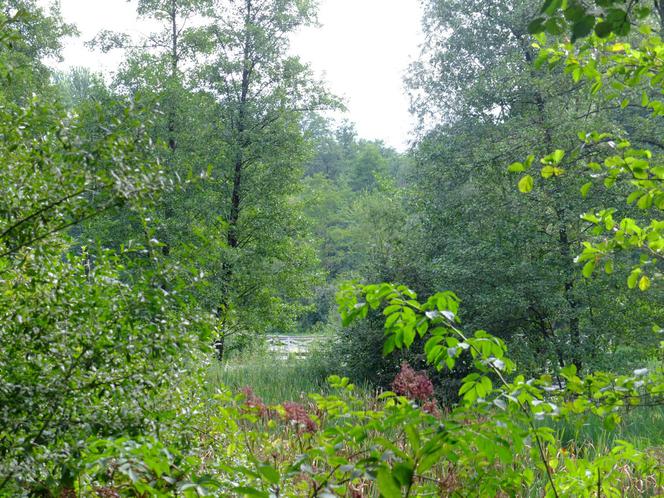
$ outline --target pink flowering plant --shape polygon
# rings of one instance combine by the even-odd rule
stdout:
[[[392,382],[392,389],[397,394],[405,396],[412,400],[425,403],[434,397],[434,389],[433,384],[425,372],[417,372],[406,362],[402,362],[401,369]]]

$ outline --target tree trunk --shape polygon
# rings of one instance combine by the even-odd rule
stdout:
[[[179,59],[178,50],[177,12],[176,0],[171,0],[171,8],[170,12],[172,44],[171,49],[171,84],[174,86],[177,80]],[[172,153],[174,153],[177,147],[175,135],[176,123],[176,106],[174,98],[171,98],[171,102],[169,107],[167,129],[168,127],[168,146]]]
[[[663,36],[664,34],[664,0],[655,0],[654,4],[656,12],[658,15],[660,23],[660,31]]]
[[[250,83],[250,47],[251,37],[250,33],[252,4],[252,0],[245,0],[246,9],[245,18],[245,35],[241,92],[239,101],[236,134],[237,140],[234,167],[234,177],[229,220],[229,227],[227,241],[229,246],[233,249],[237,248],[239,243],[238,232],[238,223],[241,207],[241,196],[243,168],[244,166],[244,149],[247,145],[247,141],[245,136],[246,128],[246,109]]]
[[[574,265],[568,231],[564,208],[556,207],[555,210],[558,221],[559,230],[558,243],[562,261],[566,271],[563,296],[569,307],[571,316],[567,322],[571,340],[576,352],[580,354],[580,327],[578,315],[578,304],[574,296]],[[537,110],[537,120],[544,133],[544,141],[547,153],[552,153],[555,147],[551,132],[546,122],[545,101],[539,89],[535,87],[534,92],[535,103]],[[529,48],[524,45],[526,41],[522,36],[522,42],[525,59],[528,64],[532,66],[534,60]],[[571,359],[579,371],[581,370],[581,362],[578,355],[574,354]]]
[[[247,101],[251,82],[251,64],[250,57],[252,0],[245,0],[245,34],[243,58],[243,66],[240,99],[239,98],[236,131],[236,152],[233,167],[233,185],[228,223],[227,244],[229,248],[236,250],[239,246],[238,224],[241,210],[244,159],[244,149],[248,144],[245,136],[246,128]],[[234,271],[231,263],[225,262],[223,266],[224,280],[226,285],[225,294],[219,308],[224,316],[228,313],[229,306],[228,286],[232,279]],[[223,360],[225,348],[225,335],[223,330],[215,344],[219,361]],[[226,317],[222,316],[222,328]]]

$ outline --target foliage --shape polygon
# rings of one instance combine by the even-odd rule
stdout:
[[[620,285],[628,276],[621,268],[630,258],[625,251],[616,255],[616,271],[595,279],[586,279],[576,270],[575,256],[580,253],[589,225],[579,216],[589,207],[578,191],[589,181],[577,175],[562,174],[558,153],[575,149],[585,158],[590,148],[579,149],[578,129],[599,129],[626,136],[640,149],[647,140],[657,140],[656,120],[643,120],[641,114],[620,114],[591,93],[589,83],[571,78],[556,65],[545,71],[542,58],[528,33],[528,22],[538,13],[539,2],[426,2],[425,29],[429,37],[421,60],[413,66],[409,82],[424,134],[413,153],[416,166],[411,169],[406,197],[410,223],[405,250],[414,269],[407,277],[387,278],[408,283],[418,292],[428,294],[442,288],[454,288],[464,302],[463,319],[471,328],[489,328],[507,342],[524,372],[542,372],[573,363],[582,370],[622,367],[613,360],[616,349],[638,350],[634,357],[652,355],[658,339],[651,333],[652,324],[662,321],[658,295],[635,295]],[[536,189],[534,176],[521,175],[520,188],[532,191],[524,197],[514,187],[518,181],[504,169],[507,163],[512,171],[532,165],[536,158],[544,161],[540,169],[550,179]],[[593,189],[590,199],[600,205],[622,205],[622,190],[607,190]],[[626,218],[638,217],[638,207],[625,206],[619,211]]]
[[[556,472],[560,461],[546,456],[557,452],[555,440],[547,426],[536,426],[534,421],[590,412],[603,418],[605,427],[612,430],[620,420],[620,407],[661,403],[664,390],[664,371],[660,365],[653,372],[642,368],[625,377],[598,372],[579,379],[573,365],[559,372],[564,381],[555,386],[551,374],[527,381],[522,375],[516,375],[510,383],[507,376],[514,372],[515,364],[505,356],[506,350],[504,342],[482,330],[467,335],[458,326],[459,299],[451,292],[438,293],[423,303],[418,302],[416,294],[405,286],[377,285],[348,287],[340,295],[340,310],[346,322],[366,316],[371,308],[384,307],[386,335],[385,353],[411,345],[417,335],[428,338],[426,348],[427,360],[439,369],[454,367],[458,358],[465,352],[470,353],[476,371],[465,377],[459,393],[465,401],[463,406],[476,405],[475,410],[490,407],[496,433],[484,436],[495,443],[504,439],[504,428],[509,428],[510,446],[518,449],[523,447],[527,438],[533,440],[533,461],[539,460],[538,468],[548,479],[547,496],[590,492],[593,488],[610,495],[620,496],[620,479],[610,478],[612,469],[626,461],[648,473],[658,464],[625,442],[619,442],[611,452],[593,459],[578,458],[573,462],[563,462],[564,472]]]
[[[299,124],[305,113],[338,106],[335,99],[315,80],[307,66],[288,54],[288,33],[315,19],[315,4],[310,2],[188,1],[141,2],[138,12],[159,22],[159,31],[142,40],[131,40],[127,36],[102,32],[95,45],[104,50],[124,48],[128,57],[115,82],[116,90],[140,96],[157,117],[150,131],[156,140],[168,145],[161,152],[172,179],[201,174],[206,178],[166,197],[150,215],[157,237],[167,252],[159,257],[198,267],[207,285],[197,290],[198,303],[218,315],[218,355],[250,342],[252,337],[270,330],[289,329],[308,308],[304,300],[322,277],[299,199],[301,169],[311,150]],[[141,240],[140,225],[129,235]]]
[[[601,414],[602,410],[618,399],[631,399],[631,393],[607,390],[601,378],[588,378],[581,388],[571,386],[564,390],[551,390],[551,379],[544,378],[528,381],[519,376],[501,386],[494,367],[501,367],[494,354],[502,355],[501,342],[485,333],[467,337],[468,351],[480,370],[466,379],[462,388],[467,400],[443,416],[426,412],[424,405],[387,391],[375,399],[357,396],[354,386],[347,379],[330,377],[332,390],[328,395],[311,394],[309,402],[267,404],[249,388],[235,394],[223,389],[199,407],[200,416],[196,419],[201,435],[200,455],[206,455],[182,482],[204,482],[200,494],[232,494],[244,496],[361,496],[379,493],[385,496],[418,496],[429,493],[464,496],[538,493],[547,485],[547,495],[590,495],[598,490],[608,496],[655,496],[663,484],[656,453],[620,440],[612,448],[577,445],[562,446],[549,423],[564,416],[573,422],[579,413],[589,410],[600,414],[602,419],[612,421],[619,411]],[[386,285],[357,288],[358,296],[376,296],[390,289],[396,294],[386,296],[388,301],[401,300],[398,287]],[[625,384],[645,391],[662,372],[638,373],[636,378],[647,382],[638,388],[625,378]],[[347,317],[371,305],[355,306],[349,293],[341,299]],[[460,332],[460,328],[443,316],[451,310],[436,308],[442,315],[433,319],[432,327],[445,324]],[[585,406],[587,389],[602,396]],[[442,294],[428,301],[450,302],[451,294]],[[406,321],[394,326],[395,334],[410,326]],[[571,369],[566,374],[571,385],[579,382]],[[415,305],[413,299],[406,300],[401,310]],[[102,459],[100,468],[117,463]],[[121,486],[126,478],[118,476],[115,486]],[[507,370],[510,363],[501,355]],[[543,421],[528,423],[534,417]],[[425,313],[419,318],[429,321]]]
[[[36,87],[31,99],[18,99],[15,92],[0,92],[1,173],[4,180],[0,197],[0,339],[4,345],[0,355],[0,491],[5,495],[38,494],[71,489],[84,439],[91,433],[101,437],[157,430],[169,411],[169,391],[198,334],[204,339],[207,331],[202,319],[196,333],[191,332],[196,315],[190,314],[188,298],[178,294],[179,285],[163,267],[150,272],[136,271],[150,249],[132,243],[116,251],[75,246],[67,232],[76,224],[114,209],[142,209],[170,184],[151,155],[143,115],[126,105],[116,118],[105,123],[102,132],[88,137],[80,131],[80,119],[52,101],[54,89]],[[22,35],[11,23],[1,26],[6,37],[2,53],[12,54],[11,40]],[[19,10],[14,19],[38,13]],[[35,26],[50,25],[36,20]]]
[[[191,480],[187,477],[197,469],[198,461],[195,457],[183,455],[175,449],[167,447],[153,438],[132,439],[125,437],[114,439],[97,439],[90,442],[81,458],[82,478],[78,483],[77,492],[86,495],[90,493],[103,497],[124,496],[143,496],[166,497],[176,495],[186,497],[206,496],[216,483],[208,475]]]
[[[660,1],[656,0],[652,3],[648,1],[604,0],[596,0],[592,2],[585,2],[561,0],[546,0],[542,5],[540,15],[532,20],[528,29],[533,33],[547,32],[552,34],[559,35],[567,31],[571,32],[572,43],[593,33],[600,38],[606,38],[613,34],[620,36],[625,36],[629,34],[633,24],[648,17],[654,7],[660,15],[664,14],[664,6]],[[661,21],[664,28],[664,15]]]
[[[249,387],[267,403],[273,404],[285,400],[301,401],[307,397],[308,393],[324,393],[328,386],[325,380],[337,367],[325,356],[321,347],[316,344],[311,344],[312,349],[303,360],[292,355],[282,359],[275,356],[275,352],[265,351],[242,352],[228,357],[227,361],[214,363],[207,373],[205,387],[208,394],[212,396],[221,388],[227,388],[237,393],[244,388]]]
[[[63,22],[58,9],[54,6],[47,12],[34,0],[5,0],[1,3],[0,24],[3,33],[0,38],[0,71],[2,91],[8,97],[19,100],[30,98],[31,89],[47,90],[50,72],[44,63],[44,59],[59,57],[62,37],[75,34],[75,28]]]
[[[578,261],[585,264],[583,272],[586,277],[592,275],[597,265],[603,264],[605,273],[612,273],[614,268],[614,255],[624,251],[640,254],[639,263],[632,266],[627,280],[629,288],[649,289],[652,281],[661,280],[661,267],[664,251],[664,225],[661,219],[661,212],[664,208],[664,192],[661,187],[664,174],[661,149],[651,150],[632,143],[629,137],[592,130],[579,132],[580,145],[568,151],[559,149],[540,160],[545,165],[539,173],[546,179],[563,175],[566,168],[577,168],[592,172],[591,180],[580,188],[584,198],[598,184],[608,189],[618,189],[625,194],[627,204],[636,206],[635,216],[624,215],[619,206],[604,206],[583,214],[583,219],[591,225],[593,238],[585,243]],[[622,109],[628,107],[637,92],[641,93],[638,103],[633,104],[652,114],[653,118],[664,115],[664,105],[661,100],[664,84],[661,54],[664,50],[661,38],[653,33],[652,27],[647,23],[642,26],[642,36],[634,44],[616,39],[615,35],[591,36],[579,44],[553,44],[542,48],[539,60],[551,64],[562,64],[575,81],[585,79],[592,83],[591,93],[601,95],[608,101],[619,102]],[[517,162],[516,168],[525,170],[533,161],[532,156],[522,169]],[[527,174],[521,181],[533,178]],[[546,43],[546,37],[541,37],[541,44]]]
[[[664,387],[660,340],[662,228],[662,41],[654,32],[662,2],[578,2],[426,0],[424,53],[408,79],[423,134],[408,159],[378,142],[362,141],[347,123],[333,131],[314,111],[340,107],[300,60],[287,54],[290,33],[315,21],[316,2],[293,0],[140,0],[137,12],[159,23],[158,31],[139,41],[104,31],[96,41],[103,50],[123,48],[128,56],[112,85],[82,70],[51,80],[42,57],[57,56],[60,36],[71,31],[54,10],[49,16],[28,0],[3,3],[0,41],[0,255],[0,494],[11,496],[421,496],[649,496],[663,493],[661,433],[650,428],[661,421]],[[310,329],[343,330],[305,361],[226,354],[256,332],[294,327],[301,315]],[[373,394],[373,385],[358,390],[347,377],[331,376],[329,388],[320,382],[332,369],[394,389]],[[226,363],[210,364],[212,334]],[[340,318],[332,309],[332,289],[348,278],[337,294]],[[413,282],[413,288],[395,284],[361,285],[371,281]]]

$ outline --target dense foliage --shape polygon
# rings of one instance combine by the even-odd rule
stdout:
[[[39,18],[43,14],[36,10],[19,10],[12,16],[2,16],[4,78],[1,95],[1,159],[3,180],[0,207],[0,266],[2,291],[0,336],[3,346],[0,356],[0,427],[0,492],[11,495],[23,488],[33,491],[72,487],[82,443],[89,435],[116,436],[155,429],[161,413],[170,411],[168,391],[188,357],[195,334],[186,332],[196,318],[188,312],[187,296],[177,296],[178,286],[166,269],[143,270],[147,248],[131,243],[116,252],[96,246],[82,247],[67,234],[69,228],[101,213],[121,209],[145,209],[170,183],[150,153],[151,146],[144,127],[145,119],[127,102],[116,104],[123,107],[118,118],[106,123],[93,137],[83,132],[78,116],[52,100],[57,93],[46,80],[30,74],[44,70],[37,59],[14,70],[12,65],[17,58],[40,55],[27,49],[24,31],[36,30],[35,40],[58,35],[48,27],[59,24],[57,18]],[[206,337],[203,325],[199,338]]]
[[[351,123],[333,124],[319,112],[343,107],[288,49],[289,36],[300,27],[316,24],[316,2],[304,0],[140,0],[137,12],[158,28],[141,39],[103,30],[91,45],[102,52],[122,50],[126,58],[111,80],[82,69],[56,74],[43,61],[58,56],[63,36],[76,33],[54,10],[45,11],[33,0],[3,0],[0,9],[0,496],[255,496],[259,497],[542,496],[656,496],[664,492],[661,421],[664,401],[663,339],[664,179],[662,128],[664,112],[664,4],[658,1],[492,1],[423,0],[426,41],[406,80],[418,120],[418,139],[407,154],[357,136]],[[264,335],[295,330],[319,337],[308,358],[283,360],[265,345]],[[260,360],[264,384],[285,383],[271,397],[251,374]],[[219,383],[235,378],[233,391]]]

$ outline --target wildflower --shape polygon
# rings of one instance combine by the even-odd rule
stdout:
[[[434,390],[433,385],[425,372],[415,372],[407,362],[403,362],[400,371],[395,377],[392,383],[392,388],[394,392],[415,401],[426,402],[431,400],[434,396]]]
[[[422,407],[423,411],[429,414],[437,417],[441,416],[441,412],[435,399],[432,398],[424,403]]]
[[[432,382],[424,371],[416,372],[407,362],[403,362],[400,371],[395,377],[392,383],[392,388],[394,392],[409,399],[420,403],[423,411],[430,414],[439,417],[441,413],[434,395],[434,388]]]
[[[253,392],[252,388],[247,386],[241,389],[241,393],[245,396],[244,402],[244,406],[252,411],[256,411],[262,417],[268,416],[268,408],[265,404],[262,399]]]
[[[318,428],[315,422],[310,417],[305,408],[301,404],[293,402],[286,402],[282,405],[285,411],[285,415],[284,416],[287,421],[297,424],[303,432],[315,432]]]

